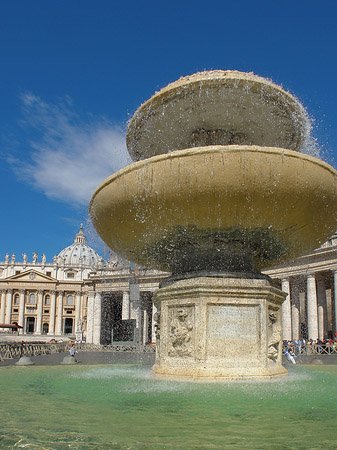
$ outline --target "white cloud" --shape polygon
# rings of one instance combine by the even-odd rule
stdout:
[[[125,143],[125,134],[121,128],[104,119],[97,120],[89,117],[84,120],[71,110],[72,106],[71,100],[67,97],[57,104],[48,104],[33,94],[29,93],[21,96],[23,107],[23,124],[34,136],[29,143],[28,158],[11,161],[18,175],[36,188],[43,191],[48,197],[58,199],[70,203],[87,204],[97,185],[108,176],[131,162]]]

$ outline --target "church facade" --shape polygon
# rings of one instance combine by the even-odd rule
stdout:
[[[30,262],[26,254],[22,254],[22,260],[18,261],[15,255],[6,254],[5,261],[0,263],[0,333],[9,330],[1,325],[17,324],[21,326],[20,334],[24,336],[33,336],[54,339],[73,339],[98,344],[124,343],[147,344],[155,341],[154,318],[155,310],[152,306],[152,297],[160,281],[169,275],[161,272],[132,268],[129,262],[115,255],[106,261],[87,244],[85,236],[81,227],[72,244],[61,251],[50,263],[43,254],[40,259],[35,252]]]
[[[88,246],[81,226],[72,244],[61,251],[50,263],[43,254],[40,259],[35,252],[30,262],[26,254],[22,254],[22,261],[18,261],[15,255],[6,254],[4,262],[0,262],[0,333],[8,332],[6,325],[17,324],[22,327],[20,334],[24,336],[33,336],[37,339],[73,339],[90,343],[106,345],[124,343],[143,345],[155,342],[155,322],[156,310],[152,301],[153,296],[159,285],[169,274],[158,271],[132,267],[129,262],[113,254],[106,262],[95,250]],[[337,330],[337,238],[336,235],[321,247],[310,254],[304,256],[289,264],[264,271],[288,294],[282,307],[283,339],[325,339],[334,337]]]

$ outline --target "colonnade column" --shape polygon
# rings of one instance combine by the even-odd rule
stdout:
[[[307,276],[307,303],[308,325],[308,339],[318,340],[318,319],[317,304],[316,281],[314,273]]]
[[[1,297],[0,314],[0,323],[4,323],[5,321],[5,310],[6,294],[6,290],[1,290]]]
[[[122,310],[122,320],[126,320],[130,319],[130,296],[128,291],[123,291]]]
[[[151,339],[151,343],[155,343],[156,341],[156,321],[157,315],[156,317],[157,309],[153,302],[152,307],[152,322]]]
[[[101,294],[97,292],[94,299],[93,318],[93,343],[96,344],[100,345],[101,335],[101,307],[102,309]]]
[[[144,309],[143,312],[143,329],[142,344],[144,345],[147,343],[148,339],[148,314],[146,309]]]
[[[48,335],[54,335],[55,333],[55,326],[56,306],[56,292],[52,290],[51,295],[50,313],[49,324],[49,328]]]
[[[19,315],[18,324],[24,327],[24,309],[25,305],[24,304],[25,294],[25,290],[20,290],[19,310]],[[25,330],[22,331],[25,332]]]
[[[36,329],[35,334],[39,335],[41,334],[42,326],[42,318],[43,300],[43,291],[38,291],[37,294],[37,316]]]
[[[91,292],[90,291],[88,295],[87,308],[87,323],[86,342],[89,343],[93,343],[93,330],[94,326],[93,322],[94,316],[94,309],[95,291]]]
[[[287,294],[286,298],[282,304],[282,339],[285,340],[290,340],[291,342],[292,336],[291,311],[290,288],[289,280],[288,278],[284,278],[283,280],[282,278],[282,291],[286,293]]]
[[[292,333],[292,339],[299,340],[299,310],[297,306],[293,305],[291,308],[291,313]]]
[[[62,333],[62,327],[63,307],[63,292],[60,291],[58,294],[57,303],[57,312],[56,325],[55,334],[57,335],[61,335]]]
[[[334,307],[333,320],[334,324],[333,325],[333,329],[334,333],[337,333],[337,270],[335,271],[334,272]]]
[[[6,324],[10,324],[11,322],[12,303],[13,291],[14,290],[10,289],[7,292],[6,310],[5,321]]]
[[[326,306],[327,304],[326,299],[325,284],[323,279],[319,279],[318,281],[317,279],[317,292],[318,314],[318,338],[321,340],[325,339],[327,332],[327,310]]]

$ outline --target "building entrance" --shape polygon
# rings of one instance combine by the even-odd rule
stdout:
[[[27,317],[26,320],[26,333],[29,334],[34,333],[35,329],[35,317]]]
[[[64,321],[64,334],[72,334],[73,332],[73,319],[71,318],[65,318]]]

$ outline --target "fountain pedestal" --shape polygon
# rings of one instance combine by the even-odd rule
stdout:
[[[274,287],[268,279],[229,277],[198,277],[169,282],[162,286],[156,294],[155,303],[160,313],[160,337],[157,346],[156,365],[152,368],[158,377],[212,381],[234,379],[259,379],[286,376],[287,372],[281,365],[281,306],[286,294]]]
[[[281,316],[280,307],[285,295],[257,271],[308,253],[326,241],[336,231],[337,191],[337,173],[332,167],[313,157],[299,153],[310,128],[305,110],[296,98],[273,83],[251,73],[245,74],[235,71],[209,71],[181,78],[155,94],[136,111],[128,127],[127,148],[135,163],[110,176],[98,186],[90,202],[90,216],[98,233],[112,249],[127,259],[143,266],[170,272],[180,277],[180,281],[169,281],[156,293],[156,307],[161,310],[160,337],[154,371],[158,376],[201,380],[254,379],[285,376],[287,372],[281,365]],[[228,275],[216,276],[215,271]]]

